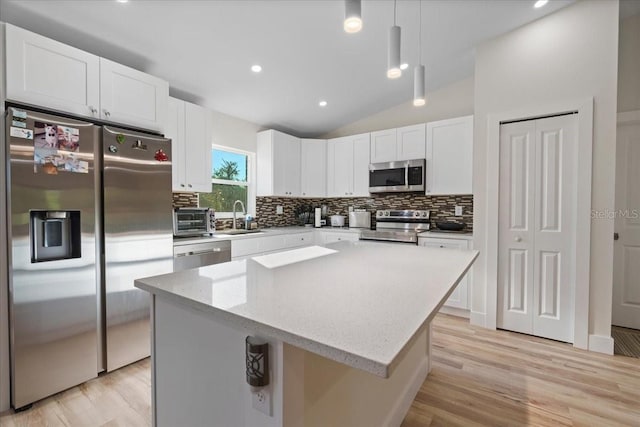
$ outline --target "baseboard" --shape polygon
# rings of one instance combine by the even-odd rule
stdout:
[[[451,315],[468,319],[470,318],[470,310],[453,307],[442,306],[438,313],[448,314],[446,315]]]
[[[390,427],[395,426],[399,427],[409,411],[414,399],[428,375],[429,356],[426,356],[418,366],[403,392],[400,399],[398,399],[386,420],[381,425]]]
[[[610,336],[604,336],[600,335],[590,334],[588,342],[588,350],[590,351],[602,353],[610,355],[614,355],[614,339]]]
[[[473,325],[477,326],[486,327],[486,315],[487,314],[478,312],[472,311],[470,311],[470,324]]]

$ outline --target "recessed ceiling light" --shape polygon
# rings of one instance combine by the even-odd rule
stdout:
[[[409,65],[408,63],[404,63],[400,65],[400,69],[403,70],[407,69]]]
[[[326,102],[328,101],[323,100],[321,101],[320,101],[318,105],[321,107],[326,107],[328,103]]]
[[[547,4],[548,2],[548,0],[539,0],[534,4],[534,8],[539,8]]]
[[[251,67],[251,71],[253,71],[255,73],[260,73],[262,71],[262,67],[259,65],[254,65]]]
[[[127,3],[130,1],[128,0],[115,0],[119,3]]]

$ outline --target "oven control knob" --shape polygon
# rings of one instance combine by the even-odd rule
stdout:
[[[427,216],[427,213],[426,212],[422,212],[422,216],[425,217]]]
[[[420,214],[417,210],[415,213],[414,211],[414,216],[417,217],[419,217]]]

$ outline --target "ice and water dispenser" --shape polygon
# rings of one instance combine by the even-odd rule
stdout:
[[[81,230],[80,211],[62,211],[40,210],[32,210],[30,213],[31,263],[68,259],[81,257]]]

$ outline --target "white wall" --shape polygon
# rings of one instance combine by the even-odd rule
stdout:
[[[485,224],[487,217],[486,181],[487,171],[497,165],[487,163],[487,118],[488,114],[594,97],[593,165],[592,186],[592,210],[614,209],[617,63],[618,43],[618,2],[607,0],[579,1],[557,12],[483,44],[477,49],[475,75],[474,190],[474,238],[476,247],[480,249],[481,255],[475,265],[472,313],[485,313],[486,271],[486,258],[482,252],[486,245]],[[592,221],[590,277],[589,332],[609,337],[611,320],[613,237],[613,220],[598,219]]]
[[[619,39],[618,84],[618,112],[623,112],[640,110],[640,14],[625,18],[620,22]]]
[[[473,76],[427,94],[427,104],[423,107],[414,107],[411,100],[404,103],[331,131],[321,138],[331,138],[345,136],[427,122],[469,115],[473,114],[474,100],[474,81]]]
[[[212,110],[213,120],[213,144],[222,145],[255,153],[256,151],[256,133],[264,129],[256,124],[234,117],[218,112]]]

